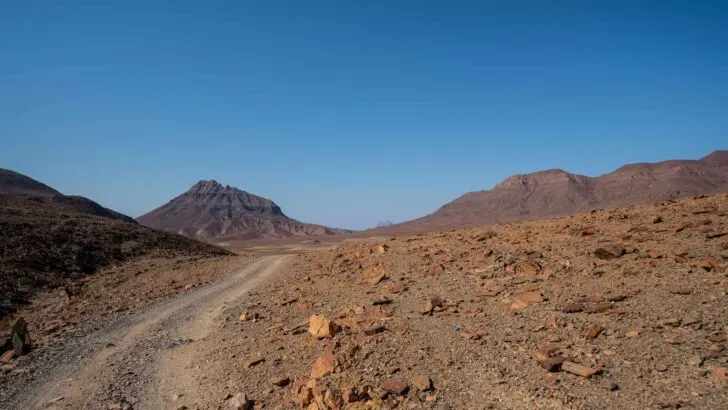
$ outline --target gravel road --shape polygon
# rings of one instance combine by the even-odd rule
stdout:
[[[36,357],[25,372],[20,373],[0,390],[0,408],[7,409],[164,409],[195,408],[205,397],[205,381],[198,380],[192,362],[196,352],[206,344],[206,336],[215,331],[217,324],[215,320],[228,304],[238,301],[250,290],[284,271],[283,266],[291,255],[272,255],[255,260],[222,281],[144,310],[103,323],[92,324],[68,335],[53,348]]]

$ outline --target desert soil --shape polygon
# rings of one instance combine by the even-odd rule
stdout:
[[[726,343],[728,335],[728,195],[721,194],[624,208],[601,210],[563,217],[412,236],[346,242],[288,255],[268,255],[216,262],[218,267],[244,266],[231,275],[218,274],[208,281],[185,279],[167,290],[188,282],[201,285],[185,286],[158,302],[131,306],[129,310],[91,319],[46,342],[48,346],[3,366],[0,408],[189,409],[231,408],[310,409],[483,409],[728,408],[728,387]],[[101,286],[84,287],[103,296]],[[31,315],[30,324],[43,319]]]
[[[65,335],[65,343],[49,342],[43,355],[6,372],[0,407],[13,409],[56,408],[91,409],[178,408],[199,402],[204,395],[196,378],[198,363],[193,363],[198,346],[218,326],[216,321],[228,303],[239,299],[252,288],[284,271],[282,267],[290,256],[267,256],[248,262],[229,277],[210,285],[128,315],[101,322],[96,320],[91,328],[80,328]]]

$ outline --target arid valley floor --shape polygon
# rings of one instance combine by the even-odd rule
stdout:
[[[402,237],[350,238],[343,241],[304,241],[284,246],[261,245],[237,249],[238,255],[158,257],[152,255],[114,266],[86,278],[77,291],[70,293],[61,288],[35,296],[33,303],[18,313],[26,318],[35,345],[32,353],[0,364],[0,402],[3,408],[112,409],[153,408],[175,409],[246,408],[294,409],[378,408],[433,409],[496,408],[725,408],[728,403],[727,351],[728,321],[728,195],[722,194],[595,211],[569,216]]]

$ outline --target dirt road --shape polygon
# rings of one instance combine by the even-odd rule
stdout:
[[[45,358],[41,358],[36,366],[44,368],[22,383],[3,387],[6,391],[0,398],[0,409],[163,409],[194,408],[205,399],[205,380],[198,380],[199,373],[193,366],[193,359],[199,350],[205,348],[206,338],[219,324],[216,319],[228,304],[239,300],[250,290],[283,271],[283,266],[291,255],[275,255],[261,258],[242,268],[230,277],[216,284],[192,292],[152,308],[101,326]]]

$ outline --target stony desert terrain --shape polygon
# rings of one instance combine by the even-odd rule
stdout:
[[[222,408],[247,401],[258,408],[338,409],[343,408],[510,408],[725,408],[728,404],[726,337],[728,333],[728,279],[725,269],[728,257],[728,198],[725,194],[616,209],[602,210],[565,217],[343,245],[297,256],[285,280],[273,282],[249,294],[242,303],[226,307],[219,319],[220,330],[209,335],[208,349],[198,351],[194,364],[199,380],[211,389],[206,400],[185,404],[191,408]]]
[[[727,336],[728,195],[722,194],[582,213],[570,216],[434,233],[302,246],[294,254],[276,255],[270,245],[239,252],[242,256],[151,258],[142,258],[107,268],[85,280],[80,297],[68,296],[63,288],[44,294],[22,312],[38,342],[30,353],[2,364],[0,402],[5,408],[95,409],[374,409],[553,408],[558,409],[635,408],[723,408],[728,405]]]

